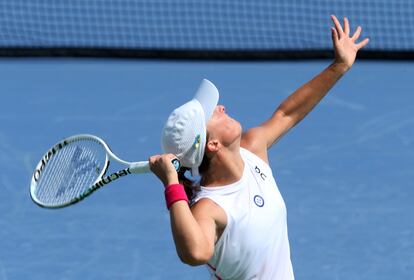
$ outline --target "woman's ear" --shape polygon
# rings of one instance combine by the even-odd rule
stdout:
[[[208,140],[206,147],[207,151],[210,153],[214,153],[218,151],[220,147],[220,142],[218,140],[214,139],[210,140]]]

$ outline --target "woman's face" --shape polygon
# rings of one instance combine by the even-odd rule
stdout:
[[[235,140],[239,140],[241,136],[242,130],[240,123],[232,118],[226,114],[224,105],[217,105],[214,111],[212,116],[207,124],[207,131],[210,139],[218,139],[223,146],[228,146],[235,142]]]

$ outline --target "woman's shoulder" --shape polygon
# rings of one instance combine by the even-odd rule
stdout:
[[[258,157],[266,163],[268,164],[267,144],[260,136],[262,132],[260,127],[256,127],[248,130],[242,134],[242,136],[240,146],[244,149]]]

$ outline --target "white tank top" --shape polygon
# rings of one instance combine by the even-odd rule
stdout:
[[[210,199],[219,205],[225,212],[227,216],[227,225],[221,236],[215,245],[214,255],[209,261],[207,265],[212,275],[212,279],[222,279],[228,280],[232,279],[243,280],[251,279],[270,280],[290,280],[294,278],[290,255],[287,227],[286,207],[277,186],[270,168],[264,161],[246,149],[241,148],[241,155],[244,161],[245,165],[242,177],[239,181],[229,185],[218,187],[202,187],[195,197],[193,204],[203,198]]]

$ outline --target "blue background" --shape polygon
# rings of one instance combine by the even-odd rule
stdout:
[[[259,124],[269,117],[282,100],[328,65],[330,61],[244,63],[240,62],[186,62],[137,60],[1,59],[0,64],[1,84],[0,143],[0,279],[208,279],[205,267],[192,268],[179,262],[170,233],[168,212],[165,208],[162,186],[152,174],[129,176],[111,184],[75,206],[58,210],[43,209],[33,204],[29,196],[29,184],[32,171],[46,150],[61,138],[80,133],[91,133],[102,137],[120,157],[128,161],[143,160],[160,151],[160,130],[172,109],[191,98],[203,77],[212,80],[221,91],[221,102],[230,114],[241,122],[245,129]],[[414,64],[405,62],[358,62],[313,112],[270,150],[270,163],[287,206],[292,258],[296,279],[410,279],[414,271],[414,172],[414,99],[413,90]]]

